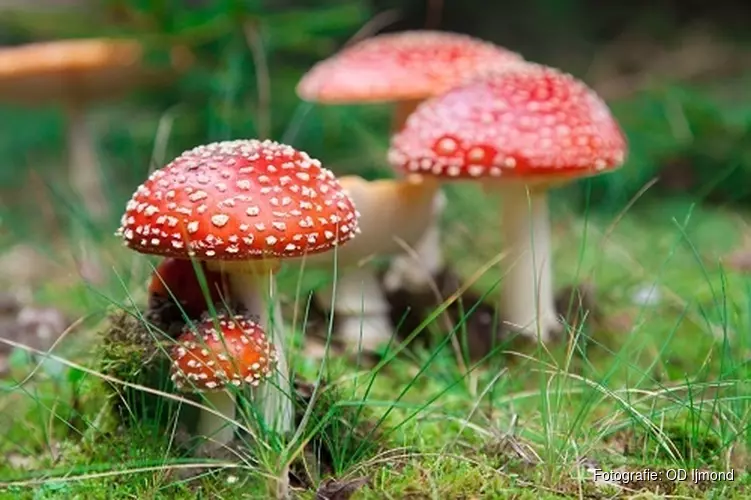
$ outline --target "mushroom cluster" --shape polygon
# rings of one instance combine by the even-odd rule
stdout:
[[[185,152],[166,166],[156,171],[138,188],[128,203],[117,232],[127,247],[139,252],[180,259],[196,259],[202,261],[208,270],[220,272],[228,279],[231,302],[240,306],[250,315],[257,316],[275,345],[278,361],[275,384],[265,384],[262,396],[265,421],[281,432],[291,431],[293,415],[282,330],[283,322],[275,294],[274,275],[283,260],[332,250],[352,239],[358,232],[358,213],[332,172],[322,167],[319,161],[287,145],[267,140],[237,140],[207,144]]]
[[[524,61],[520,55],[489,43],[454,33],[422,31],[377,36],[353,45],[315,66],[298,84],[297,93],[302,99],[324,103],[397,102],[387,160],[400,179],[369,181],[353,175],[339,180],[317,160],[287,145],[268,140],[238,140],[213,143],[191,149],[150,175],[129,200],[118,233],[127,248],[164,257],[150,284],[151,297],[173,296],[189,318],[201,318],[196,326],[182,326],[173,355],[173,380],[179,389],[204,392],[216,410],[202,414],[198,430],[220,444],[230,441],[233,432],[222,423],[235,417],[234,388],[258,386],[265,422],[280,433],[292,430],[293,414],[280,308],[275,295],[274,276],[284,260],[321,267],[341,266],[337,284],[316,292],[337,314],[338,333],[348,342],[372,351],[392,337],[389,312],[382,288],[425,285],[443,267],[437,222],[446,203],[440,191],[440,183],[460,180],[480,182],[487,193],[500,193],[502,200],[501,222],[509,272],[502,283],[501,316],[512,329],[547,342],[561,326],[553,301],[550,230],[546,191],[577,178],[599,174],[621,167],[627,154],[626,138],[604,102],[582,82],[560,70]],[[363,263],[378,255],[397,255],[383,285]],[[205,314],[208,303],[225,304],[241,314],[222,313],[214,319]],[[208,296],[195,279],[196,264],[207,275]],[[404,257],[404,245],[413,247],[420,262]],[[420,267],[429,275],[417,277]]]
[[[334,297],[333,285],[318,292],[319,300],[333,309],[337,316],[337,332],[344,340],[369,350],[389,340],[392,333],[387,304],[374,271],[365,264],[373,255],[395,255],[384,281],[388,291],[404,288],[417,292],[429,290],[434,276],[440,272],[444,264],[440,246],[439,224],[446,200],[436,179],[430,176],[409,175],[401,179],[369,182],[355,176],[341,178],[362,214],[361,225],[363,236],[344,252],[347,258],[337,260],[340,268]],[[331,57],[316,64],[297,84],[297,93],[303,100],[327,104],[395,102],[396,106],[392,121],[392,132],[400,131],[406,119],[423,100],[437,95],[488,72],[499,71],[524,62],[519,54],[470,36],[440,31],[421,30],[378,35],[354,44]],[[317,259],[313,265],[333,265],[331,260]],[[405,252],[405,246],[412,250],[413,256]]]

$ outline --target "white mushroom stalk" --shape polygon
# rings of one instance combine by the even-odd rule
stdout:
[[[234,302],[244,307],[247,314],[258,319],[259,324],[264,325],[265,331],[276,351],[277,369],[271,376],[267,384],[260,389],[258,400],[262,409],[264,424],[279,433],[286,433],[293,430],[294,422],[294,412],[292,388],[290,380],[284,336],[285,327],[279,302],[276,297],[274,271],[279,267],[278,263],[260,261],[234,262],[207,262],[208,269],[223,272],[229,280],[230,293]]]
[[[337,334],[351,345],[370,352],[388,342],[393,334],[388,304],[376,275],[376,271],[370,262],[373,257],[405,254],[405,247],[414,248],[420,245],[435,211],[435,199],[441,200],[438,181],[412,175],[402,180],[385,179],[369,181],[357,176],[340,177],[340,184],[353,201],[360,214],[358,227],[360,232],[357,238],[333,252],[307,256],[302,259],[306,268],[314,267],[331,271],[336,264],[336,283],[332,282],[315,292],[320,303],[334,311]],[[410,272],[405,274],[413,283],[428,279],[440,260],[440,250],[437,246],[424,251],[429,258],[423,259],[408,256],[406,265],[410,267]],[[404,283],[400,274],[396,279],[400,285]],[[435,241],[428,239],[430,245]]]
[[[503,264],[506,273],[501,283],[501,294],[500,305],[502,313],[501,318],[508,328],[532,338],[538,337],[543,343],[549,341],[552,334],[558,332],[561,327],[555,307],[552,272],[551,228],[548,207],[548,195],[546,189],[511,184],[507,186],[490,183],[487,192],[495,191],[501,196],[502,209],[501,228],[506,254]]]
[[[424,292],[428,285],[432,285],[435,278],[444,267],[444,258],[441,245],[441,218],[447,204],[446,195],[439,189],[432,198],[432,212],[422,236],[413,245],[409,242],[407,251],[394,257],[384,277],[383,282],[384,289],[391,292],[402,290],[417,294]],[[425,184],[431,184],[430,180]]]
[[[317,297],[324,306],[328,305],[334,313],[337,334],[346,343],[363,351],[374,351],[385,344],[391,339],[393,332],[390,316],[390,307],[384,296],[374,269],[367,264],[362,266],[341,267],[335,279],[315,292]]]
[[[208,391],[203,394],[203,404],[215,412],[200,409],[196,430],[197,435],[208,438],[200,447],[201,453],[209,453],[231,442],[234,436],[235,426],[231,422],[235,421],[236,415],[236,393],[230,389],[219,391]]]
[[[103,191],[96,149],[91,132],[88,127],[87,114],[85,105],[79,101],[72,100],[67,103],[66,108],[68,144],[70,160],[70,182],[71,186],[92,218],[99,220],[106,216],[109,208]]]

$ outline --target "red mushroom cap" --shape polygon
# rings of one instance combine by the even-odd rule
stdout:
[[[295,257],[326,251],[351,239],[358,231],[358,214],[350,197],[345,193],[332,172],[322,167],[320,162],[289,146],[271,141],[238,140],[215,143],[197,147],[184,153],[165,167],[156,171],[139,187],[127,205],[117,235],[122,236],[126,246],[139,252],[182,258],[193,256],[202,260],[245,260]]]
[[[156,267],[149,284],[148,291],[150,295],[166,300],[172,300],[172,295],[177,299],[188,317],[199,317],[208,307],[192,261],[186,259],[166,258]],[[209,270],[202,261],[200,265],[205,278],[212,303],[217,304],[221,299],[220,291],[224,290],[223,275],[218,272]]]
[[[569,75],[548,67],[537,65],[518,66],[455,89],[443,95],[424,102],[408,119],[403,130],[393,137],[388,155],[391,165],[406,172],[452,178],[498,177],[531,179],[539,176],[540,180],[591,175],[621,166],[625,158],[627,146],[623,133],[604,102],[582,82]]]
[[[172,364],[172,380],[179,390],[189,390],[205,391],[220,390],[231,384],[238,387],[244,384],[257,386],[262,378],[268,378],[274,370],[277,358],[276,351],[259,325],[242,315],[231,316],[221,313],[215,318],[206,318],[196,326],[196,332],[186,327],[171,352]],[[215,329],[217,322],[221,330]]]
[[[524,61],[520,55],[490,43],[465,35],[447,32],[424,30],[380,35],[364,40],[317,64],[298,82],[297,93],[304,100],[331,103],[393,101],[398,100],[420,100],[439,94],[484,72],[502,69],[510,64]]]

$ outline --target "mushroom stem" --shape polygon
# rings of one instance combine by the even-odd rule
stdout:
[[[106,213],[106,202],[102,193],[94,146],[92,141],[92,137],[87,125],[87,116],[85,106],[77,101],[70,101],[66,106],[67,126],[67,136],[69,152],[69,182],[76,196],[80,197],[88,216],[93,220],[100,220]],[[80,274],[84,280],[94,284],[101,284],[103,280],[103,266],[96,249],[92,248],[91,237],[87,232],[82,224],[76,222],[74,239],[78,240],[80,249],[78,266]]]
[[[554,304],[551,262],[551,236],[546,189],[529,189],[525,186],[509,185],[498,189],[502,189],[502,227],[504,244],[509,253],[504,261],[509,264],[508,272],[502,282],[501,297],[501,316],[510,327],[528,337],[537,338],[544,342],[549,340],[552,333],[560,329]]]
[[[197,425],[197,435],[204,436],[209,439],[200,446],[203,452],[215,450],[231,442],[234,432],[234,423],[236,406],[235,393],[228,390],[220,391],[208,391],[203,393],[205,400],[202,404],[216,411],[219,415],[204,409],[201,410]]]
[[[395,133],[401,130],[409,116],[423,100],[419,99],[414,100],[410,100],[398,101],[395,106],[394,112],[392,116],[391,132]]]
[[[402,289],[415,293],[419,293],[430,289],[434,276],[440,272],[444,264],[443,256],[441,249],[440,221],[447,202],[445,194],[438,189],[433,199],[433,213],[428,226],[423,235],[411,249],[410,254],[400,254],[393,259],[389,268],[384,277],[384,288],[390,292]]]
[[[294,422],[294,414],[291,396],[291,388],[283,336],[284,332],[284,326],[280,306],[275,296],[274,276],[269,269],[265,275],[237,272],[228,272],[232,297],[234,301],[244,306],[248,314],[256,316],[275,346],[278,358],[277,368],[271,378],[261,388],[258,396],[262,409],[265,425],[279,433],[285,433],[293,430]]]
[[[80,101],[72,100],[66,105],[67,129],[67,137],[69,152],[69,171],[71,187],[80,198],[90,217],[97,219],[105,217],[107,213],[107,203],[103,194],[95,147],[92,135],[88,127],[86,107]]]
[[[374,270],[368,265],[342,268],[337,277],[337,281],[319,289],[316,293],[319,300],[325,307],[329,306],[335,315],[336,329],[338,335],[349,345],[355,345],[365,351],[372,351],[390,340],[393,330],[389,315],[389,306],[384,296]]]

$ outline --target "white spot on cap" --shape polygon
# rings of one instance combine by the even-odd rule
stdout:
[[[227,224],[230,219],[229,215],[223,214],[214,214],[216,215],[212,215],[211,219],[212,223],[213,224],[218,227],[222,227]]]

